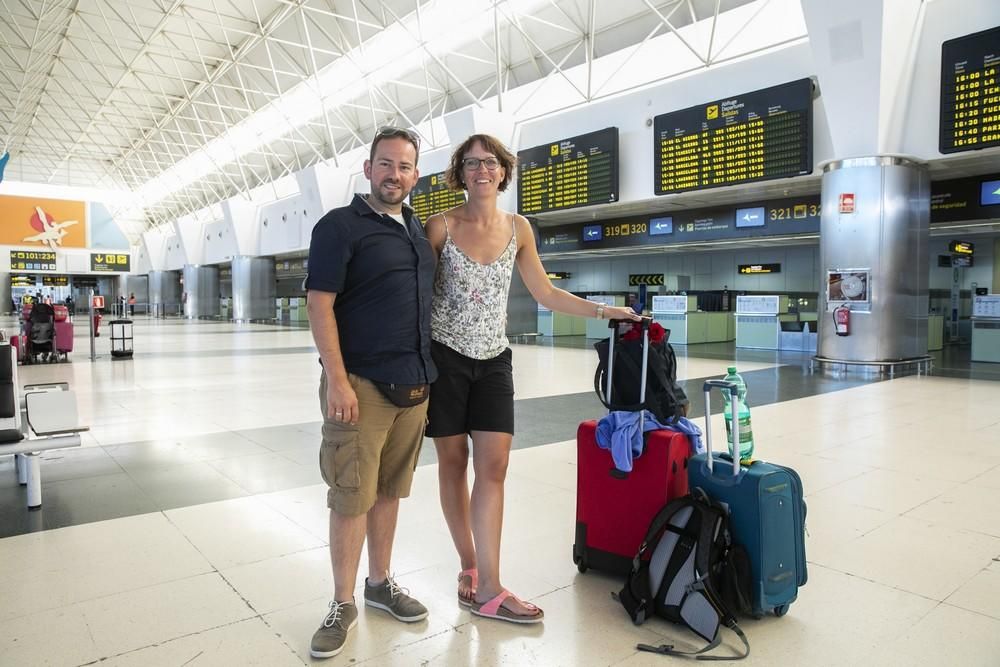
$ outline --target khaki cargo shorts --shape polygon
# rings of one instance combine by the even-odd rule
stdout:
[[[327,414],[327,382],[325,373],[321,373],[319,396],[323,418],[322,441],[319,460],[322,475],[328,486],[328,507],[339,514],[350,516],[365,514],[374,504],[378,495],[397,498],[408,497],[423,438],[428,402],[405,408],[398,407],[385,398],[371,381],[353,374],[348,374],[349,381],[357,396],[359,405],[359,420],[355,425],[330,419]]]

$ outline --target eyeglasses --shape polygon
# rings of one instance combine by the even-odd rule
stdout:
[[[462,159],[462,165],[465,170],[473,171],[478,170],[481,165],[486,167],[487,171],[494,171],[500,167],[500,161],[494,157],[482,158],[484,159],[470,157]]]

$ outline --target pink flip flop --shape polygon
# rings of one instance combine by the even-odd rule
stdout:
[[[461,571],[458,576],[458,582],[461,585],[463,579],[467,577],[470,579],[470,585],[471,591],[467,597],[463,596],[460,589],[458,595],[458,601],[461,606],[468,607],[475,603],[475,596],[478,585],[478,572],[476,568],[472,568]]]
[[[488,618],[492,618],[518,624],[533,624],[541,622],[544,617],[544,612],[538,607],[530,603],[525,603],[505,589],[500,594],[488,601],[482,603],[474,602],[469,606],[472,614]],[[513,598],[535,613],[528,615],[518,614],[502,606],[502,603],[508,598]]]

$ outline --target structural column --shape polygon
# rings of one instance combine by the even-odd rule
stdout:
[[[232,266],[233,319],[237,321],[264,319],[273,319],[276,294],[275,261],[269,257],[233,256]]]
[[[217,267],[200,265],[184,265],[183,270],[183,293],[182,297],[184,318],[193,319],[218,316],[220,312],[219,280]]]
[[[818,357],[830,360],[856,362],[884,362],[921,358],[927,355],[927,341],[930,186],[926,167],[903,158],[878,156],[847,159],[828,164],[823,173],[820,247],[821,269]],[[850,308],[849,335],[837,335],[832,311],[841,306]]]
[[[154,314],[164,314],[168,312],[174,312],[174,308],[181,302],[181,290],[180,277],[177,271],[151,270],[148,275],[148,282],[149,300]]]

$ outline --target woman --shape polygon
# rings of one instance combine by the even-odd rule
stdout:
[[[639,320],[631,309],[594,304],[551,285],[536,250],[534,235],[525,217],[497,209],[498,193],[506,190],[512,178],[516,157],[493,136],[479,134],[469,137],[453,154],[445,174],[451,188],[468,190],[467,203],[428,219],[427,236],[439,257],[432,310],[432,356],[439,370],[439,379],[432,385],[426,434],[434,439],[439,461],[440,502],[461,562],[458,601],[477,615],[519,623],[537,623],[543,619],[543,610],[512,595],[500,584],[499,561],[505,478],[513,433],[513,385],[510,349],[505,334],[507,302],[514,263],[529,291],[538,302],[551,310],[584,317]],[[470,499],[466,474],[471,434],[475,480]]]

